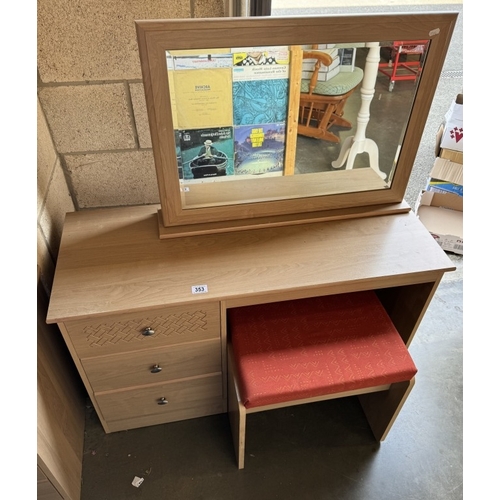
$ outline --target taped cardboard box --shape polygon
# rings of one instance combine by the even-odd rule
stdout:
[[[415,213],[443,250],[463,255],[463,197],[448,193],[440,193],[428,191],[422,191],[416,203]]]
[[[442,138],[444,131],[445,125],[441,124],[436,135],[435,156],[440,158],[447,159],[455,163],[463,164],[463,151],[457,151],[450,149],[442,148],[441,145]]]
[[[442,149],[446,149],[463,152],[464,131],[463,120],[463,94],[459,94],[451,105],[445,116],[445,124],[440,145]]]

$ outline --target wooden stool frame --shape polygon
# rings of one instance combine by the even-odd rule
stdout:
[[[234,356],[231,345],[228,341],[228,412],[238,468],[243,470],[245,458],[246,424],[246,414],[259,412],[297,405],[357,395],[375,438],[379,441],[383,441],[387,436],[391,428],[413,387],[415,382],[415,376],[410,380],[391,384],[375,386],[367,386],[366,388],[285,402],[276,404],[261,406],[248,409],[242,404],[238,387],[238,375],[234,363]]]

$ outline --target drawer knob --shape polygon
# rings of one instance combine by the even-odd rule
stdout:
[[[150,369],[151,373],[156,374],[154,373],[158,373],[162,371],[162,368],[157,364],[156,364]]]
[[[168,403],[168,399],[167,401],[165,397],[162,397],[162,398],[158,400],[157,404],[160,405],[167,405]]]
[[[155,331],[150,327],[146,327],[143,331],[142,334],[145,336],[150,336],[154,335]]]

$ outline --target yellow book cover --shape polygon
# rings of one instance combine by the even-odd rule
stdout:
[[[232,99],[232,70],[228,68],[216,68],[218,69],[182,70],[176,70],[171,73],[169,80],[174,81],[170,91],[175,93],[175,103],[173,107],[177,116],[174,120],[174,129],[195,129],[213,127],[231,126],[233,122]]]

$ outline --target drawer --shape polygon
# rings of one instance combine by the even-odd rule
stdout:
[[[87,320],[69,321],[64,324],[79,358],[81,358],[135,351],[149,348],[210,339],[220,338],[220,313],[219,302],[205,304],[172,307],[133,314],[124,314],[108,316]]]
[[[219,339],[188,343],[115,355],[102,356],[82,359],[82,364],[95,393],[133,386],[167,382],[176,379],[191,377],[212,373],[221,372],[221,347]]]
[[[96,394],[96,400],[105,421],[111,431],[121,430],[146,425],[151,425],[176,421],[218,413],[223,411],[222,385],[222,374],[218,373],[207,376],[155,385],[117,391]],[[169,402],[165,404],[159,404],[162,398]]]

